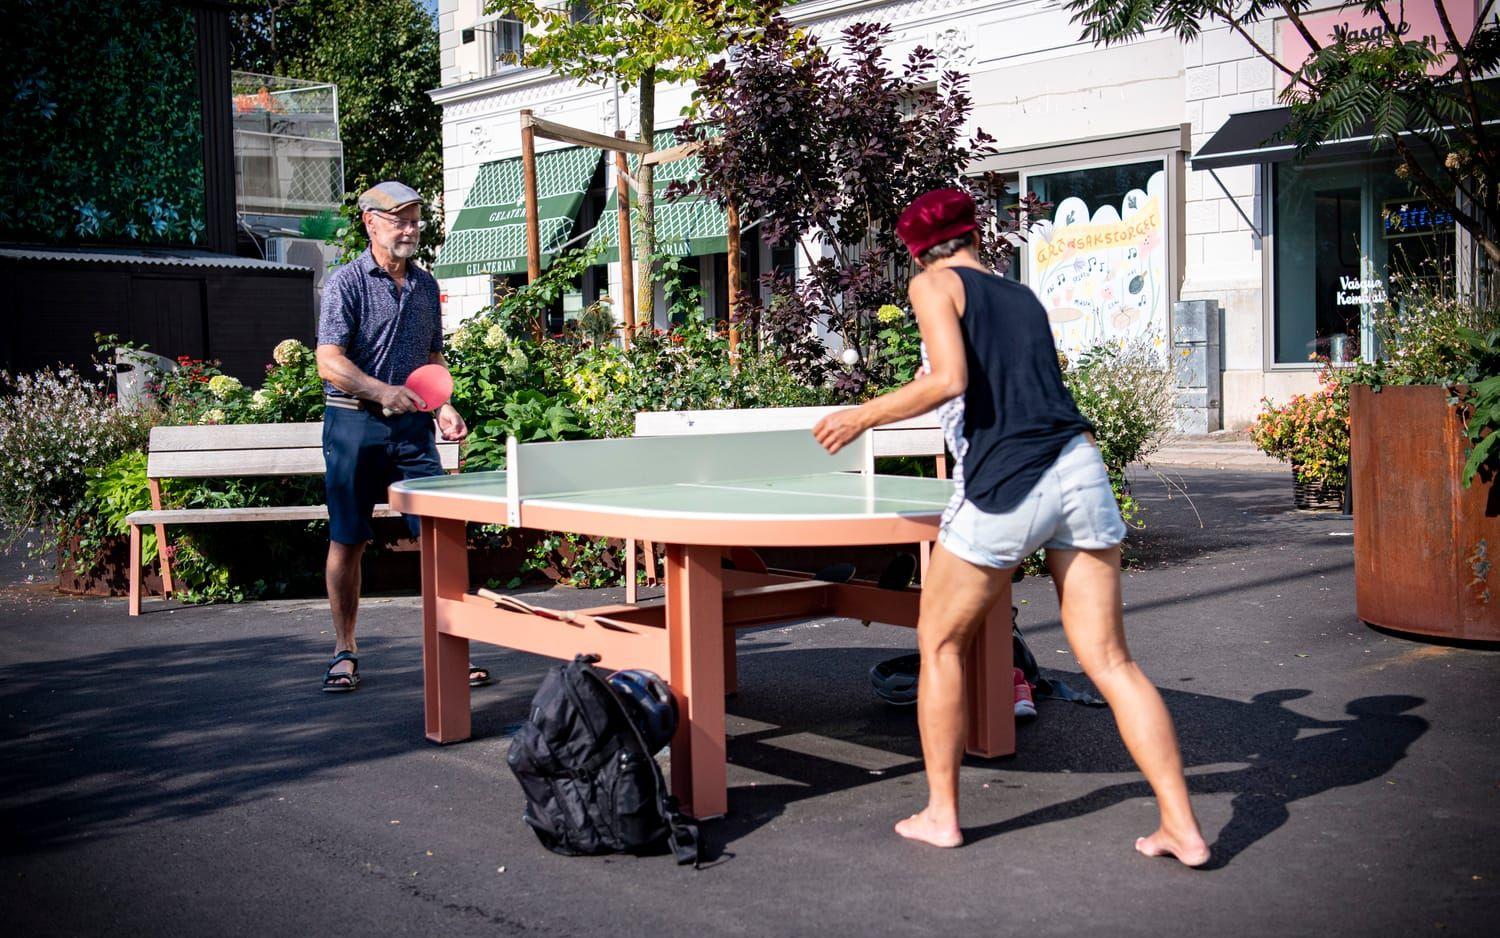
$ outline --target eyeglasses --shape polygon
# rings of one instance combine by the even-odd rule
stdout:
[[[426,230],[428,224],[426,220],[407,220],[383,211],[370,209],[371,214],[377,215],[399,230],[410,228],[420,231]]]

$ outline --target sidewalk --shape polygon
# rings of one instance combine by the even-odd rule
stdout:
[[[1242,471],[1290,473],[1289,465],[1259,452],[1249,440],[1248,431],[1220,431],[1204,435],[1173,435],[1168,437],[1161,448],[1149,458],[1148,464],[1154,466],[1181,468],[1227,469]]]
[[[660,857],[561,858],[542,850],[520,820],[520,793],[503,760],[549,661],[475,644],[473,660],[494,669],[495,684],[474,691],[474,739],[441,748],[423,740],[418,597],[379,598],[361,607],[361,690],[340,697],[316,691],[332,642],[326,601],[298,600],[193,608],[156,605],[130,620],[123,600],[68,599],[25,584],[0,588],[0,903],[15,935],[253,936],[342,932],[388,935],[923,936],[942,934],[1054,936],[1489,935],[1500,895],[1500,748],[1496,748],[1500,653],[1419,643],[1373,631],[1353,618],[1351,525],[1346,516],[1292,511],[1290,486],[1275,473],[1191,469],[1134,478],[1148,527],[1131,535],[1142,562],[1123,582],[1132,650],[1174,714],[1195,806],[1215,854],[1205,872],[1136,856],[1130,845],[1156,822],[1152,798],[1123,748],[1109,712],[1044,699],[1010,759],[967,761],[961,777],[967,847],[942,852],[899,841],[889,825],[919,807],[923,789],[914,710],[884,706],[869,692],[868,668],[915,645],[909,631],[828,618],[743,633],[739,642],[741,692],[728,702],[730,817],[704,825],[709,863],[698,873]],[[1020,623],[1047,673],[1086,688],[1063,635],[1051,581],[1029,577],[1015,587]],[[615,601],[620,591],[554,590],[529,598],[564,607]]]

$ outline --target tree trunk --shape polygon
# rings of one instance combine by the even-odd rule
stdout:
[[[654,299],[654,257],[656,250],[654,207],[654,167],[642,162],[637,175],[639,186],[639,210],[642,226],[643,239],[637,255],[640,259],[636,281],[638,294],[637,305],[637,321],[647,327],[654,327],[655,318]],[[652,67],[646,70],[640,81],[639,89],[640,111],[640,141],[654,149],[655,74]]]

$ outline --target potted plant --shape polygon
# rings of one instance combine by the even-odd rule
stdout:
[[[1351,469],[1355,512],[1356,613],[1367,623],[1403,632],[1463,640],[1500,641],[1500,577],[1492,561],[1500,547],[1500,487],[1495,479],[1500,447],[1491,442],[1500,420],[1500,309],[1428,292],[1409,292],[1396,297],[1376,321],[1386,352],[1382,360],[1353,370],[1350,379]]]
[[[1281,406],[1263,399],[1264,409],[1251,429],[1251,439],[1260,450],[1276,458],[1290,463],[1293,471],[1295,505],[1299,509],[1340,509],[1343,505],[1348,476],[1350,445],[1349,392],[1346,384],[1328,361],[1324,359],[1317,392],[1295,395]]]

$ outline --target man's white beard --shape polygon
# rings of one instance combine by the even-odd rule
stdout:
[[[418,246],[415,242],[409,243],[393,242],[389,251],[393,257],[400,259],[408,259],[414,255]]]

